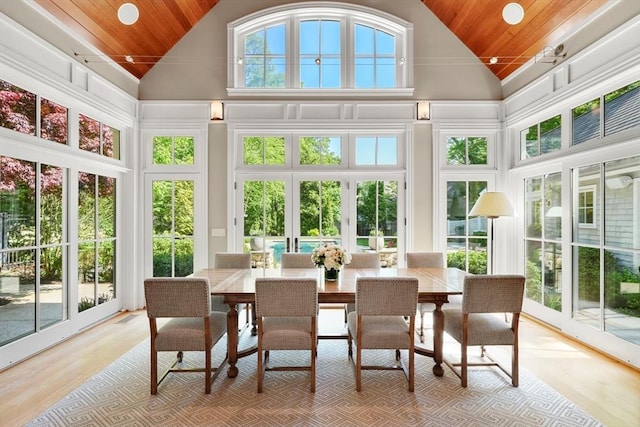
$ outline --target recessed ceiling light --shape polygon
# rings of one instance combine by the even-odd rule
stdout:
[[[489,63],[493,65],[493,64],[497,64],[498,62],[498,57],[494,57],[496,56],[490,58]]]
[[[523,20],[524,16],[524,10],[522,6],[517,3],[513,2],[508,4],[503,8],[502,15],[503,19],[510,25],[515,25],[519,23]]]
[[[134,58],[130,55],[125,55],[125,60],[129,63],[133,63],[131,64],[135,63]]]
[[[131,25],[138,21],[139,15],[139,11],[136,5],[129,3],[124,3],[119,7],[118,12],[118,18],[120,22],[126,25]]]

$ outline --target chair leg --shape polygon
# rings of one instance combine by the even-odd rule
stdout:
[[[415,353],[416,352],[411,349],[409,351],[409,374],[408,383],[409,381],[408,390],[410,392],[414,392],[415,378],[415,372],[414,368],[415,364],[415,356],[414,358]]]
[[[316,373],[316,350],[314,345],[311,351],[311,367],[310,365],[311,384],[310,391],[315,394]]]
[[[419,334],[421,343],[424,343],[424,322],[425,312],[424,310],[420,310],[421,321],[420,326],[420,332]]]
[[[212,386],[211,373],[212,366],[211,359],[211,349],[207,349],[205,352],[205,359],[206,357],[205,366],[205,373],[206,377],[205,384],[205,393],[210,395],[211,391],[211,384]]]
[[[461,349],[461,364],[460,368],[461,376],[460,374],[461,380],[461,386],[463,387],[467,387],[467,373],[468,369],[467,350],[467,346],[462,344]]]
[[[519,383],[519,369],[518,356],[518,352],[517,339],[512,347],[512,368],[511,372],[512,380],[512,384],[514,387],[518,387]]]
[[[158,367],[157,362],[157,353],[152,347],[150,354],[151,359],[150,362],[151,373],[150,374],[150,389],[151,395],[156,395],[158,386],[157,381],[157,371]]]
[[[360,346],[358,346],[356,350],[357,355],[356,358],[356,391],[361,391],[362,369],[362,352]]]
[[[259,346],[257,353],[257,391],[258,393],[262,393],[264,370],[262,358],[262,351],[260,347]]]

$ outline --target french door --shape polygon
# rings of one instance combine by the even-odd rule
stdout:
[[[203,233],[197,230],[205,230],[202,197],[196,197],[202,193],[201,177],[197,174],[149,174],[145,176],[145,277],[185,277],[197,270],[206,266],[206,240]]]
[[[397,191],[404,188],[403,174],[338,174],[334,171],[321,173],[293,172],[282,173],[236,174],[236,247],[251,253],[254,267],[278,267],[283,252],[296,252],[309,253],[323,241],[343,245],[351,252],[380,252],[383,266],[396,266],[398,246],[404,247],[404,194]]]

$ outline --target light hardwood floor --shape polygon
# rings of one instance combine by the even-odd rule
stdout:
[[[144,311],[123,313],[89,329],[75,337],[0,373],[0,426],[5,427],[21,426],[69,393],[148,336],[148,321]],[[640,426],[640,371],[605,356],[525,316],[520,325],[520,362],[522,368],[534,374],[607,426]],[[452,375],[445,367],[445,375]]]

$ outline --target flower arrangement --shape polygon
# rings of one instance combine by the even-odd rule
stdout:
[[[342,246],[335,244],[323,243],[322,245],[313,249],[311,256],[312,260],[317,266],[326,268],[328,270],[334,269],[335,270],[340,270],[341,266],[345,264],[349,264],[351,261],[351,255]]]

